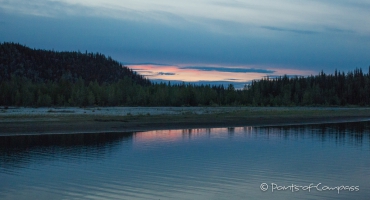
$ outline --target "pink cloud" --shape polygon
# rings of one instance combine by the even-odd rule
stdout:
[[[190,66],[188,65],[155,65],[149,64],[147,65],[128,65],[128,67],[140,74],[150,79],[161,79],[171,81],[198,82],[196,81],[221,81],[238,82],[242,83],[245,82],[249,82],[253,80],[260,79],[266,76],[281,76],[285,74],[290,75],[299,75],[306,76],[310,75],[314,73],[313,71],[292,69],[274,68],[275,69],[258,68],[254,66],[232,66],[232,69],[255,69],[268,70],[274,72],[272,73],[250,72],[246,73],[234,72],[231,70],[230,72],[224,71],[193,69],[188,67],[184,69],[184,66]],[[211,67],[216,68],[213,64]]]

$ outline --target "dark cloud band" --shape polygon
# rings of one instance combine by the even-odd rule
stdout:
[[[169,76],[176,75],[176,73],[160,72],[158,72],[157,75],[164,75]]]
[[[211,67],[193,66],[189,66],[187,67],[182,67],[179,69],[194,69],[202,71],[212,71],[225,72],[242,73],[266,73],[270,74],[276,72],[272,70],[259,69],[251,68],[235,68],[217,67]]]

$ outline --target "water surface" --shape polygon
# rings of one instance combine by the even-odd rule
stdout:
[[[0,199],[289,199],[370,199],[370,151],[369,122],[350,123],[256,128],[250,127],[173,130],[126,133],[76,134],[33,136],[8,136],[0,137]],[[359,186],[359,191],[319,191],[314,188],[310,191],[270,190],[274,183],[279,186],[306,186],[321,183],[318,187]],[[270,187],[265,192],[260,189],[261,183],[265,183]]]

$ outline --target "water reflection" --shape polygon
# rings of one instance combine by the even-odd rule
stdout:
[[[6,136],[0,137],[0,167],[12,169],[24,166],[36,161],[43,162],[52,159],[56,159],[56,156],[70,157],[75,158],[76,155],[79,155],[79,159],[83,155],[89,159],[100,159],[105,157],[116,149],[120,145],[124,142],[129,142],[132,138],[133,133],[93,133],[89,134],[66,134],[44,135],[33,135],[11,136]]]
[[[355,145],[360,146],[365,144],[369,144],[370,139],[369,135],[370,131],[370,122],[353,122],[349,123],[339,123],[329,124],[307,125],[283,126],[256,128],[255,132],[266,134],[271,136],[275,136],[282,137],[288,139],[292,137],[307,138],[307,137],[324,142],[328,140],[333,141],[338,144],[342,144],[346,143]]]
[[[163,141],[170,142],[181,141],[185,139],[216,138],[224,138],[226,135],[228,138],[237,137],[242,137],[249,136],[273,138],[277,137],[286,139],[299,138],[309,138],[322,141],[333,140],[337,143],[350,142],[356,145],[361,145],[365,143],[369,144],[370,122],[351,122],[349,123],[341,123],[339,124],[335,123],[327,124],[305,125],[276,126],[260,127],[254,127],[250,126],[246,127],[211,128],[201,129],[162,130],[151,131],[139,132],[133,134],[136,143],[156,142]],[[363,141],[367,139],[369,141]]]
[[[365,122],[353,123],[291,126],[210,128],[202,129],[164,130],[130,133],[73,134],[57,135],[0,137],[0,199],[249,199],[325,199],[329,198],[342,199],[368,199],[370,191],[366,190],[369,186],[370,173],[368,169],[370,165],[369,151],[370,145],[370,122]],[[287,192],[271,193],[261,192],[259,185],[265,182],[283,185],[321,183],[334,187],[339,184],[360,185],[360,192],[354,193],[345,192],[339,195],[334,192],[291,193]]]

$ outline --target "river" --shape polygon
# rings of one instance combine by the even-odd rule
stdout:
[[[0,136],[0,199],[164,199],[314,199],[370,199],[370,122],[353,122],[332,124],[265,127],[245,127],[202,129],[168,130],[127,133],[109,133],[9,136]]]

